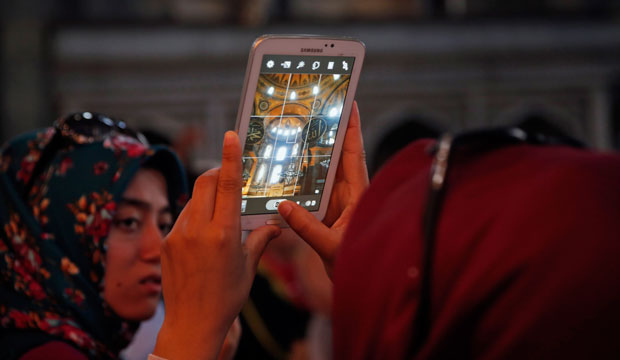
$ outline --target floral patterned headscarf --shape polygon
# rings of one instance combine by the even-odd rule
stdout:
[[[52,128],[24,135],[7,144],[2,150],[0,167],[0,358],[17,357],[26,350],[54,339],[65,341],[75,345],[91,358],[117,358],[119,353],[129,342],[138,325],[124,320],[117,316],[103,299],[103,277],[105,269],[106,240],[117,204],[129,183],[141,166],[158,169],[166,177],[170,206],[177,211],[184,205],[187,191],[185,173],[175,154],[163,147],[148,147],[128,136],[116,134],[90,144],[75,144],[59,149],[43,172],[33,180],[31,191],[25,189],[36,163],[55,132]]]

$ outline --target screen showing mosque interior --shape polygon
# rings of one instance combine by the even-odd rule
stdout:
[[[285,199],[292,200],[309,210],[318,210],[323,192],[350,78],[354,57],[334,57],[265,55],[258,81],[243,154],[242,214],[255,214],[276,213],[278,204]]]

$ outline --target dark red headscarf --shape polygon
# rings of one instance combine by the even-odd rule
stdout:
[[[456,157],[452,163],[444,201],[438,224],[433,265],[430,336],[414,354],[409,354],[419,304],[422,239],[422,217],[427,197],[431,157],[426,151],[430,141],[421,141],[413,144],[401,152],[376,176],[350,224],[334,269],[334,359],[414,359],[474,358],[479,359],[620,358],[620,156],[562,147],[512,146],[469,158]]]

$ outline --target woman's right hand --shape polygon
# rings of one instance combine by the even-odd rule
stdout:
[[[242,172],[241,148],[237,134],[229,131],[225,135],[221,169],[207,171],[199,177],[194,186],[193,197],[182,211],[173,228],[164,241],[161,252],[163,293],[166,307],[165,319],[158,337],[154,355],[170,359],[216,359],[228,330],[247,299],[254,277],[258,261],[269,240],[281,233],[277,226],[263,226],[253,231],[243,244],[241,240],[240,213]]]

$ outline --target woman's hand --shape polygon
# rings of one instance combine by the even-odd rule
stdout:
[[[221,168],[205,172],[195,181],[193,197],[183,210],[162,246],[162,281],[166,312],[164,323],[160,331],[154,355],[171,359],[216,359],[228,330],[247,299],[254,277],[258,261],[269,240],[281,233],[277,226],[264,226],[253,231],[243,244],[241,240],[240,217],[242,170],[241,149],[237,134],[230,131],[225,135]]]
[[[351,114],[343,146],[341,158],[338,168],[326,216],[322,223],[302,207],[291,201],[282,202],[278,208],[280,214],[294,231],[314,249],[321,256],[329,275],[338,249],[353,212],[362,194],[368,186],[369,182],[365,159],[358,107],[355,101]]]
[[[234,321],[226,335],[225,339],[218,357],[218,360],[231,360],[233,359],[240,341],[242,333],[242,328],[241,323],[238,316]]]

